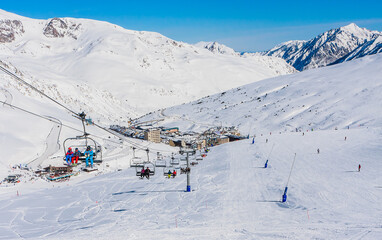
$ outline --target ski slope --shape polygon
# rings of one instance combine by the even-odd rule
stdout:
[[[307,133],[284,133],[256,137],[254,145],[250,139],[214,147],[205,159],[192,169],[191,180],[192,193],[184,192],[186,185],[186,175],[179,175],[174,179],[166,179],[160,169],[156,169],[157,174],[149,180],[142,180],[135,176],[135,169],[129,168],[102,175],[96,176],[77,182],[46,184],[45,188],[35,192],[23,193],[25,185],[14,186],[13,191],[1,196],[0,239],[35,239],[39,238],[62,239],[245,239],[380,239],[382,235],[382,206],[380,202],[382,195],[382,147],[382,135],[380,129],[359,128],[361,129],[316,131]],[[286,203],[280,202],[293,160],[294,153],[298,154],[289,184],[288,198]],[[269,156],[268,169],[262,167]],[[358,163],[362,165],[361,172],[357,171]],[[320,147],[320,155],[315,151]],[[273,153],[269,154],[274,144]],[[16,191],[21,195],[16,197]],[[41,184],[37,181],[33,184]]]
[[[166,119],[162,124],[168,127],[178,127],[182,130],[202,131],[212,126],[237,126],[242,133],[251,135],[271,132],[300,131],[323,129],[342,129],[362,126],[377,127],[381,126],[382,122],[381,94],[382,90],[381,80],[382,72],[382,54],[376,54],[340,64],[320,69],[314,69],[290,75],[267,79],[246,85],[200,99],[189,103],[160,110],[142,117],[141,121],[145,121],[165,117]]]

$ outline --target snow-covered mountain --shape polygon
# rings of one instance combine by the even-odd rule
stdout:
[[[204,48],[214,53],[232,55],[239,56],[240,54],[233,49],[223,44],[221,44],[217,42],[206,42],[202,41],[195,44],[195,46],[202,48]]]
[[[235,56],[239,58],[244,58],[250,61],[254,61],[258,64],[263,65],[268,65],[270,69],[273,69],[277,75],[284,75],[284,73],[291,73],[298,72],[295,68],[288,64],[285,64],[285,60],[277,57],[268,56],[264,56],[258,53],[254,53],[244,52],[245,53],[236,52],[234,49],[230,48],[223,44],[216,42],[198,42],[195,46],[206,49],[210,51],[215,54],[220,54],[224,55]]]
[[[265,52],[261,53],[262,55],[279,57],[284,59],[299,71],[326,66],[331,64],[342,58],[346,57],[356,49],[365,44],[372,44],[368,41],[373,41],[381,35],[381,33],[376,31],[372,31],[359,27],[353,23],[346,26],[327,31],[308,41],[289,41],[281,44]],[[367,55],[373,53],[371,50]]]
[[[158,33],[128,30],[109,23],[85,19],[63,18],[54,18],[46,20],[38,20],[26,18],[0,10],[0,59],[10,63],[20,70],[39,80],[45,79],[54,84],[58,82],[71,82],[72,88],[86,85],[109,93],[129,107],[135,108],[131,114],[137,113],[141,114],[158,108],[174,105],[244,84],[283,74],[292,73],[296,71],[285,62],[281,62],[275,67],[273,58],[254,58],[246,59],[238,57],[212,53],[206,49],[189,44],[172,40]]]
[[[382,54],[377,54],[355,60],[323,68],[305,71],[291,75],[264,80],[200,99],[192,102],[158,111],[144,117],[145,120],[166,117],[165,125],[171,127],[177,126],[185,130],[201,131],[211,126],[237,126],[243,133],[248,134],[266,133],[270,131],[295,131],[296,129],[304,131],[314,129],[342,129],[363,126],[377,127],[382,125],[382,108],[379,107],[382,100],[381,92]]]
[[[335,64],[340,63],[345,61],[349,61],[355,59],[369,55],[371,55],[382,52],[382,35],[376,35],[375,38],[374,38],[367,42],[361,45],[347,55],[342,58],[339,59],[332,64]]]

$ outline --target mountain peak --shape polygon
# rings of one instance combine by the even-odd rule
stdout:
[[[340,30],[347,31],[345,32],[359,33],[370,32],[370,31],[364,28],[361,28],[354,23],[351,23],[345,26],[341,27],[340,26]]]
[[[365,28],[361,28],[354,23],[347,24],[348,25],[327,31],[307,41],[291,41],[280,44],[270,50],[263,53],[263,55],[281,57],[298,70],[300,71],[308,69],[326,66],[333,63],[347,55],[358,47],[375,38],[376,35],[380,35],[380,33],[375,31],[371,31]]]
[[[198,43],[194,45],[198,47],[204,48],[214,53],[217,53],[231,55],[237,55],[240,53],[235,52],[235,50],[223,44],[216,42],[217,41],[211,42],[202,42],[198,42]]]

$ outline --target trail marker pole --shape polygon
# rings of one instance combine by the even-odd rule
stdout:
[[[287,198],[287,194],[288,186],[292,171],[295,163],[296,157],[296,152],[294,158],[292,165],[289,176],[287,181],[286,188],[285,186],[284,192],[282,196],[282,202],[286,202]]]
[[[187,190],[185,191],[189,192],[191,191],[190,180],[190,171],[187,171]],[[186,156],[187,162],[187,169],[190,169],[189,160],[189,152],[187,152],[187,158]]]
[[[272,152],[275,145],[274,143],[273,145],[267,159],[265,164],[264,168],[267,168],[268,164],[268,162],[270,155]]]

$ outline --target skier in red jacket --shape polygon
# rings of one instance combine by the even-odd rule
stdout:
[[[71,165],[70,164],[72,160],[73,154],[72,148],[69,147],[67,153],[66,152],[66,157],[65,159],[67,163],[67,165]]]

